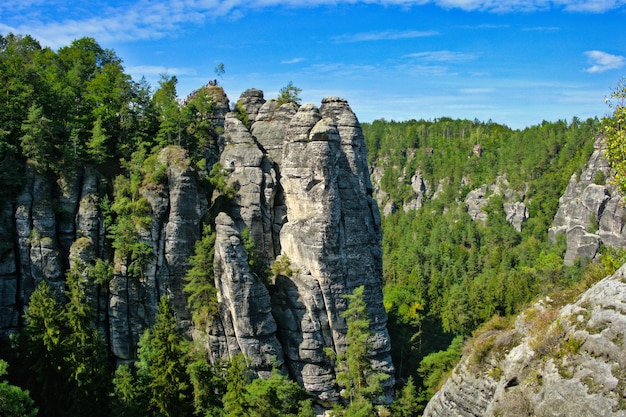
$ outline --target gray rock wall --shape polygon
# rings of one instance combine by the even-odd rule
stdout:
[[[547,297],[518,317],[513,327],[499,331],[491,330],[479,337],[463,357],[439,392],[430,400],[424,412],[423,417],[438,417],[497,416],[508,417],[531,416],[577,416],[581,417],[604,416],[626,416],[626,403],[624,399],[626,383],[626,352],[623,347],[626,342],[626,265],[619,270],[593,286],[574,302],[561,307],[555,306],[556,301]]]
[[[320,108],[308,103],[299,107],[291,103],[278,106],[277,100],[264,101],[261,90],[247,90],[240,99],[240,107],[246,111],[253,126],[249,130],[228,108],[228,99],[219,88],[210,87],[216,104],[211,123],[224,131],[207,152],[207,161],[219,161],[227,172],[227,182],[237,193],[216,213],[208,189],[198,179],[204,175],[191,166],[184,150],[175,146],[163,148],[156,162],[166,170],[165,178],[158,184],[144,184],[137,194],[147,201],[148,221],[134,224],[140,240],[151,254],[139,272],[128,257],[122,257],[109,245],[102,204],[111,178],[89,166],[60,178],[27,170],[24,190],[12,201],[0,201],[0,334],[6,336],[23,326],[22,317],[35,286],[44,279],[61,295],[64,290],[65,273],[70,266],[80,269],[88,283],[88,296],[111,351],[120,362],[134,360],[140,335],[154,322],[158,301],[165,294],[171,299],[181,326],[204,343],[213,361],[243,353],[260,376],[264,376],[277,364],[321,400],[333,401],[338,397],[333,364],[324,352],[325,347],[341,353],[345,348],[347,325],[341,314],[347,307],[344,296],[363,284],[374,338],[374,367],[393,375],[386,315],[382,301],[382,269],[381,228],[378,207],[373,199],[364,141],[358,120],[345,100],[335,97],[324,99]],[[193,329],[183,290],[185,275],[205,222],[214,222],[216,237],[214,266],[220,313],[207,329]],[[88,270],[98,258],[108,260],[114,267],[110,282],[95,283]],[[251,269],[243,236],[247,228],[254,245],[255,267]],[[266,273],[276,260],[290,264],[275,275]],[[394,378],[386,380],[386,395],[390,396]]]
[[[571,265],[578,258],[594,259],[601,244],[606,244],[613,247],[620,248],[626,248],[626,236],[624,232],[624,226],[626,222],[626,211],[621,203],[622,197],[612,183],[612,172],[603,154],[605,145],[601,136],[597,136],[594,146],[594,150],[587,164],[580,175],[574,172],[563,195],[559,201],[559,208],[554,218],[553,225],[549,230],[550,237],[555,242],[557,235],[565,235],[567,240],[567,250],[565,256],[565,263]]]

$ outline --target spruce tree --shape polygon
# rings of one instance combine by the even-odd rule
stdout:
[[[348,328],[347,333],[347,346],[345,352],[336,355],[337,383],[342,389],[342,395],[348,404],[343,416],[370,416],[375,414],[374,403],[382,393],[382,382],[389,377],[383,372],[373,369],[371,356],[372,346],[372,333],[369,326],[369,319],[364,298],[364,285],[355,289],[352,294],[344,296],[349,300],[348,308],[341,314],[346,320]]]
[[[68,337],[62,303],[57,300],[49,285],[46,281],[41,281],[31,296],[28,309],[25,315],[26,323],[20,348],[23,353],[25,366],[27,370],[27,384],[36,402],[41,408],[40,413],[41,417],[52,417],[64,415],[64,411],[68,409],[70,400],[67,392],[68,382],[71,378],[69,370],[65,365],[65,348],[64,341]]]
[[[187,366],[189,347],[181,331],[177,326],[175,316],[168,296],[163,296],[160,300],[155,324],[149,334],[148,347],[144,342],[140,351],[140,360],[145,363],[148,376],[147,386],[150,397],[150,402],[156,413],[168,417],[174,417],[192,415],[194,411],[192,385],[187,370]]]

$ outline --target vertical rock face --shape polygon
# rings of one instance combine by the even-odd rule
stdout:
[[[38,282],[46,279],[57,292],[63,293],[67,268],[79,268],[87,283],[88,297],[111,352],[120,361],[134,360],[140,335],[154,322],[160,296],[169,296],[182,327],[192,327],[184,290],[184,278],[204,223],[212,222],[216,233],[214,267],[219,314],[208,328],[189,332],[203,341],[214,360],[244,353],[257,373],[263,376],[279,365],[319,399],[332,401],[338,397],[334,365],[323,350],[343,351],[346,347],[347,322],[341,316],[347,305],[346,295],[363,285],[374,341],[372,356],[374,367],[393,376],[386,314],[382,302],[382,268],[381,227],[377,203],[373,200],[364,142],[359,122],[345,100],[334,97],[324,99],[321,106],[286,104],[279,106],[276,100],[265,101],[261,90],[247,90],[237,104],[247,115],[243,119],[253,124],[250,129],[228,109],[228,99],[219,87],[210,86],[209,91],[215,112],[207,116],[220,133],[206,153],[207,168],[219,160],[225,171],[227,184],[236,191],[217,213],[208,189],[199,179],[202,175],[191,164],[185,150],[170,145],[157,154],[155,167],[161,179],[142,184],[133,198],[145,199],[146,220],[134,222],[134,230],[145,255],[139,268],[129,255],[120,255],[112,246],[105,218],[107,183],[113,180],[90,166],[59,178],[27,170],[23,191],[12,201],[3,201],[0,210],[0,335],[6,336],[23,325],[21,317]],[[113,276],[107,281],[95,281],[88,268],[101,258],[113,264]],[[390,396],[393,378],[386,379],[385,393]]]
[[[601,136],[597,136],[594,146],[594,151],[580,176],[573,174],[563,196],[559,199],[559,208],[554,218],[553,225],[549,230],[549,235],[553,241],[560,234],[566,235],[567,241],[567,250],[565,256],[566,264],[572,265],[576,258],[594,258],[601,244],[622,248],[626,247],[626,237],[624,229],[626,222],[626,213],[620,202],[622,198],[615,186],[611,183],[612,173],[607,161],[603,154],[605,145]]]
[[[389,338],[386,329],[386,315],[382,303],[382,264],[380,219],[377,206],[371,196],[372,190],[366,163],[363,138],[356,118],[345,100],[327,97],[319,110],[312,106],[302,106],[289,125],[288,143],[284,147],[281,168],[281,178],[287,209],[287,223],[283,226],[280,236],[282,252],[289,260],[293,274],[277,277],[274,310],[279,326],[279,336],[286,347],[286,358],[291,371],[307,389],[325,398],[333,394],[333,369],[320,348],[329,347],[336,351],[345,350],[347,325],[340,315],[346,308],[345,294],[351,293],[358,286],[365,285],[366,302],[369,308],[371,324],[376,337],[374,357],[377,367],[392,374]]]
[[[386,328],[386,315],[382,303],[382,261],[380,220],[377,206],[372,197],[363,138],[357,119],[344,99],[326,98],[319,109],[310,103],[297,108],[292,103],[278,107],[275,101],[266,102],[260,109],[250,133],[234,116],[227,116],[225,123],[225,147],[220,162],[229,172],[229,183],[238,191],[230,207],[217,217],[216,258],[216,284],[220,298],[220,319],[211,332],[209,345],[216,356],[243,352],[250,356],[260,373],[269,370],[273,362],[285,364],[290,373],[308,390],[324,400],[333,400],[337,395],[333,365],[324,352],[325,347],[341,353],[345,348],[347,325],[341,314],[347,308],[345,296],[361,285],[365,285],[372,330],[375,334],[374,365],[392,375],[389,338]],[[268,265],[277,260],[284,265],[267,288],[249,268],[241,236],[245,228],[249,229],[261,264]],[[394,382],[390,377],[386,386],[388,394]]]

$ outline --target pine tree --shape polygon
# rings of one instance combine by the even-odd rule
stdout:
[[[226,378],[227,389],[223,399],[224,410],[226,417],[247,417],[246,411],[247,407],[246,398],[246,387],[249,382],[247,371],[247,365],[244,356],[240,354],[232,357],[227,369]]]
[[[344,296],[349,300],[348,308],[342,313],[342,317],[346,319],[348,328],[347,333],[347,346],[345,352],[336,356],[337,382],[342,389],[342,395],[348,403],[344,416],[369,416],[375,413],[373,403],[382,393],[382,382],[389,377],[383,372],[373,369],[370,352],[372,351],[372,333],[369,327],[369,320],[366,305],[364,299],[364,285],[356,288],[352,294]]]
[[[214,252],[215,233],[211,232],[210,226],[205,226],[202,238],[195,243],[195,255],[192,256],[189,261],[192,267],[187,273],[185,277],[186,284],[183,291],[187,294],[188,307],[191,311],[194,322],[198,327],[202,327],[210,323],[213,317],[218,312],[217,297],[217,293],[214,282],[214,274],[213,270]]]
[[[177,328],[175,315],[168,297],[163,295],[159,303],[155,324],[149,334],[148,343],[143,343],[140,352],[140,360],[147,364],[145,368],[148,374],[147,386],[151,404],[157,412],[167,417],[175,417],[193,414],[193,395],[191,382],[187,373],[188,349],[188,344],[179,328]]]
[[[0,416],[7,417],[34,417],[38,414],[38,409],[30,396],[29,391],[21,389],[20,387],[10,384],[6,381],[0,381]],[[0,359],[0,378],[6,376],[8,364],[5,361]]]
[[[70,373],[70,383],[72,400],[70,409],[66,411],[67,415],[80,416],[84,415],[97,416],[108,416],[108,406],[107,397],[101,394],[110,391],[110,372],[105,344],[95,326],[96,320],[87,299],[82,281],[83,279],[77,267],[73,267],[67,274],[66,284],[68,288],[66,295],[69,301],[65,306],[66,324],[68,328],[67,337],[63,340],[65,355],[64,361]]]
[[[26,326],[23,332],[22,345],[20,349],[24,355],[24,360],[27,370],[27,384],[37,404],[41,407],[40,414],[44,417],[60,416],[69,408],[68,383],[71,377],[69,370],[65,365],[64,340],[68,337],[65,325],[65,319],[62,305],[56,298],[47,282],[41,281],[31,296],[28,309],[25,314]]]
[[[40,170],[44,170],[50,165],[52,158],[52,153],[54,148],[52,132],[51,120],[44,115],[42,107],[34,104],[29,108],[28,117],[22,125],[22,129],[23,135],[21,139],[22,150],[24,154],[34,162]]]

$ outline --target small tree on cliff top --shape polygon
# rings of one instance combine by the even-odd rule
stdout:
[[[287,103],[293,103],[300,106],[301,101],[300,94],[303,90],[293,85],[291,81],[279,91],[278,104],[281,105]]]

